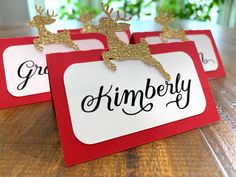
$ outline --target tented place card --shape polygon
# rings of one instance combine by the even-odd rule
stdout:
[[[157,60],[168,73],[171,79],[168,81],[161,72],[154,67],[145,63],[145,60],[134,60],[118,61],[114,58],[111,62],[117,66],[117,71],[111,70],[104,62],[102,57],[107,51],[103,50],[81,51],[66,53],[51,54],[47,55],[47,60],[52,97],[55,109],[64,156],[66,166],[69,166],[87,161],[111,154],[163,138],[190,130],[219,120],[219,116],[217,112],[215,103],[209,87],[207,79],[201,63],[194,42],[189,42],[153,45],[149,46],[151,56]]]
[[[195,44],[201,61],[205,72],[206,72],[208,78],[212,78],[223,77],[225,76],[225,71],[218,51],[212,35],[210,30],[187,30],[185,32],[189,40],[194,41]],[[163,43],[163,42],[160,37],[161,31],[157,31],[159,32],[147,32],[133,33],[132,40],[133,43],[139,43],[142,38],[146,40],[150,45],[155,44]],[[168,43],[175,42],[180,42],[180,40],[178,39],[168,39]]]
[[[33,43],[33,41],[38,38],[30,37],[23,38],[0,39],[0,70],[1,74],[0,78],[1,82],[0,95],[1,98],[0,103],[0,108],[5,108],[27,104],[50,100],[50,89],[48,79],[48,71],[46,63],[46,54],[58,52],[67,52],[74,51],[74,49],[66,47],[65,45],[59,44],[44,45],[41,51],[37,49]],[[79,48],[81,50],[102,49],[107,48],[107,44],[106,39],[103,35],[99,34],[73,34],[71,37],[74,42]]]

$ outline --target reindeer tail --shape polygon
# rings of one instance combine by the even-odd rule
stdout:
[[[64,29],[64,31],[62,33],[66,36],[70,36],[70,34],[69,30]]]
[[[148,42],[143,38],[141,38],[140,41],[141,43],[147,46],[148,46]]]
[[[142,43],[147,43],[147,41],[143,38],[141,38],[140,41]]]
[[[187,35],[184,29],[182,27],[181,29],[183,32],[184,38],[183,36],[183,41],[190,41],[190,40],[187,36]]]

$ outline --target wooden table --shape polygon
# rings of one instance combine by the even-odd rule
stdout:
[[[109,156],[68,168],[64,168],[63,159],[56,121],[51,102],[36,104],[3,110],[0,111],[0,177],[12,176],[23,177],[31,176],[35,177],[60,176],[66,176],[70,177],[77,176],[113,176],[127,176],[131,177],[140,176],[177,176],[181,177],[188,176],[198,177],[221,176],[236,176],[236,71],[236,29],[229,29],[210,24],[191,21],[177,21],[176,24],[180,24],[186,29],[212,29],[217,45],[227,72],[227,77],[209,81],[215,98],[222,121],[178,135],[161,140]],[[28,35],[32,35],[36,32],[22,26],[10,27],[0,27],[0,37],[12,37]],[[153,31],[160,28],[154,22],[142,22],[132,21],[132,31]],[[69,25],[73,28],[80,26],[76,23],[72,21]]]

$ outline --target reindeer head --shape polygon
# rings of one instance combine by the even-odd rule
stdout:
[[[113,19],[111,15],[112,15],[113,9],[112,7],[111,10],[109,6],[105,7],[105,6],[102,2],[101,5],[103,12],[108,16],[100,18],[98,27],[97,28],[97,32],[98,32],[102,33],[106,35],[115,33],[116,32],[124,31],[129,29],[130,25],[126,23],[118,23],[118,21],[127,21],[131,20],[131,17],[127,18],[127,16],[126,12],[124,12],[124,16],[122,17],[121,18],[120,13],[121,12],[117,11],[117,15],[116,19]]]
[[[171,13],[173,12],[169,12],[165,13],[161,8],[162,7],[158,7],[158,16],[154,19],[155,21],[156,22],[162,25],[162,26],[166,26],[173,21],[174,17],[175,16]]]
[[[78,21],[79,21],[84,24],[88,24],[93,20],[94,16],[92,13],[87,13],[83,11],[82,12],[79,18],[78,17]]]
[[[54,17],[58,16],[55,13],[54,15],[54,10],[52,14],[51,15],[47,9],[46,15],[42,14],[44,13],[44,9],[41,6],[35,5],[35,8],[38,15],[36,15],[33,19],[33,20],[28,23],[30,25],[28,26],[35,27],[45,25],[53,24],[56,20]]]

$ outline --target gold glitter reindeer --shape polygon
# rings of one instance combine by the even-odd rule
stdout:
[[[71,39],[69,31],[65,30],[63,31],[65,32],[57,33],[53,33],[49,31],[45,28],[45,25],[49,25],[54,23],[56,21],[54,17],[58,16],[54,14],[54,10],[52,14],[51,15],[47,9],[46,15],[44,15],[44,9],[40,6],[36,4],[35,3],[35,8],[38,15],[36,15],[33,19],[33,20],[28,23],[30,27],[35,27],[38,29],[39,37],[33,41],[36,48],[41,51],[43,50],[42,44],[62,44],[70,48],[74,48],[75,50],[79,50],[79,48]]]
[[[84,27],[83,26],[82,32],[85,33],[93,32],[94,31],[93,29],[93,25],[92,25],[89,23],[93,20],[94,16],[92,13],[87,13],[83,11],[82,12],[80,16],[77,20],[82,23]]]
[[[127,21],[131,20],[131,18],[127,18],[127,15],[125,11],[123,17],[121,17],[119,11],[117,11],[117,15],[116,19],[113,19],[111,15],[113,11],[113,8],[110,9],[109,6],[105,7],[103,3],[101,3],[102,9],[106,16],[101,18],[98,25],[98,26],[93,27],[95,31],[103,34],[106,35],[108,41],[109,51],[105,52],[103,52],[102,56],[105,63],[109,68],[115,71],[116,69],[116,65],[111,62],[110,58],[121,61],[133,59],[131,60],[141,59],[143,62],[156,68],[159,70],[166,80],[170,80],[171,79],[169,74],[165,71],[160,62],[153,58],[151,54],[149,49],[148,44],[143,38],[141,41],[141,43],[137,44],[127,44],[122,41],[117,37],[116,32],[120,32],[123,31],[128,30],[130,25],[126,23],[118,23],[118,21]]]
[[[163,43],[167,43],[168,41],[168,39],[178,39],[182,41],[189,41],[189,40],[186,36],[185,31],[182,29],[174,29],[169,26],[169,23],[173,22],[174,16],[171,12],[169,13],[165,13],[159,6],[158,11],[158,15],[155,19],[154,18],[155,22],[159,23],[162,27],[163,32],[160,35],[160,37]]]

